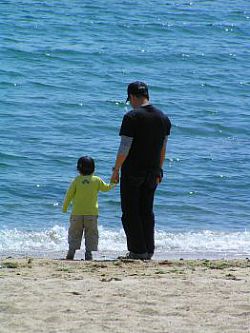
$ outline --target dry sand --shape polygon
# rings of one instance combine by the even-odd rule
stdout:
[[[213,332],[223,333],[250,332],[250,260],[228,261],[210,261],[206,260],[186,261],[152,261],[148,262],[136,261],[96,261],[92,262],[34,259],[3,259],[0,263],[0,333],[17,333],[21,332],[30,333],[44,332],[73,333],[77,332],[94,333],[100,332],[129,333],[152,333]]]

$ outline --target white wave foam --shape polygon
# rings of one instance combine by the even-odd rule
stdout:
[[[175,233],[157,232],[156,243],[157,248],[163,250],[168,251],[189,252],[202,252],[227,253],[244,254],[242,253],[250,254],[250,232],[236,232],[232,233],[222,232],[214,232],[207,230],[206,231],[198,232],[197,233],[193,232],[181,233],[173,234]]]
[[[174,233],[170,233],[163,231],[156,231],[156,255],[164,256],[180,256],[198,258],[202,255],[207,256],[211,254],[216,257],[226,256],[233,257],[250,255],[250,232],[233,232],[235,233],[206,231],[198,232]],[[7,253],[28,253],[32,255],[44,253],[52,253],[66,251],[68,246],[67,241],[67,230],[62,226],[55,225],[52,229],[36,232],[26,232],[15,229],[11,230],[0,230],[0,254],[4,255]],[[126,239],[123,230],[109,230],[100,226],[99,230],[100,232],[99,251],[103,253],[109,253],[109,254],[126,251]]]
[[[63,227],[59,226],[55,226],[48,230],[36,232],[34,231],[30,232],[26,231],[26,232],[15,229],[11,230],[0,230],[0,253],[13,251],[17,252],[18,251],[22,252],[29,251],[46,251],[50,250],[55,251],[59,251],[67,247],[67,230]]]

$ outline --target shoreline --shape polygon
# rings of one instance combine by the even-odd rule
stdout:
[[[155,235],[155,244],[156,246],[154,260],[173,259],[205,259],[220,259],[224,258],[231,259],[243,259],[250,256],[250,231],[242,230],[238,232],[234,231],[216,231],[208,230],[175,232],[157,229]],[[0,229],[0,257],[11,256],[30,256],[46,258],[60,258],[65,256],[68,248],[67,235],[67,228],[63,225],[56,225],[43,229],[39,228],[36,230]],[[126,238],[123,229],[107,229],[100,225],[99,251],[94,254],[96,259],[114,259],[126,252]],[[76,253],[79,258],[83,255],[84,245],[82,243],[82,249]]]
[[[153,261],[170,260],[235,260],[245,260],[250,259],[250,253],[239,253],[217,252],[205,251],[207,252],[200,251],[192,252],[156,251],[152,259]],[[17,259],[30,258],[43,259],[54,260],[65,259],[68,250],[58,251],[42,251],[6,251],[2,253],[0,251],[0,260],[3,260],[7,258],[19,258]],[[126,254],[128,252],[123,250],[124,251],[93,251],[93,258],[98,261],[103,260],[103,261],[110,260],[117,260],[118,257]],[[76,250],[75,260],[82,260],[84,257],[84,249]]]
[[[0,260],[0,311],[1,333],[24,332],[28,333],[39,332],[58,332],[62,333],[87,332],[150,333],[154,332],[165,333],[207,332],[211,333],[240,332],[250,332],[250,260],[159,260],[143,261],[99,260],[88,262],[77,260],[71,261],[55,259],[28,258],[19,258],[15,257]]]

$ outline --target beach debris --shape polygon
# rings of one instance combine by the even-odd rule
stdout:
[[[170,261],[166,260],[162,261],[161,262],[160,260],[159,265],[167,265],[171,266],[172,264]]]
[[[241,279],[238,278],[234,275],[230,273],[228,274],[226,274],[226,278],[230,280],[240,281]]]
[[[73,292],[67,292],[73,295],[80,296],[78,295],[82,295],[82,293],[75,291],[71,291]]]
[[[122,281],[122,279],[115,277],[112,277],[108,278],[103,278],[99,281],[104,282],[119,281]]]
[[[122,266],[122,262],[120,261],[114,261],[113,264],[115,266]]]

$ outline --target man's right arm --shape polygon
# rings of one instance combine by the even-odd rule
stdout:
[[[160,159],[160,167],[162,168],[163,166],[166,154],[166,149],[168,138],[168,136],[166,136],[164,140],[163,145],[161,150]]]
[[[168,137],[167,135],[164,140],[160,155],[160,167],[162,170],[164,162],[165,160],[166,153],[166,149]],[[163,174],[163,170],[162,172],[162,174],[159,178],[158,176],[157,183],[160,183],[162,180]]]

